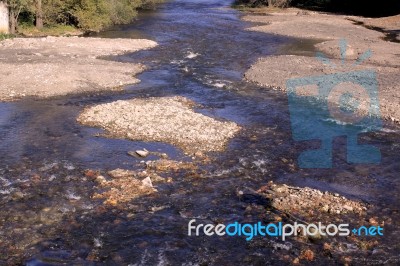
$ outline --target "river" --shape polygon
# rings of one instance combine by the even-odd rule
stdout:
[[[108,265],[244,265],[287,264],[283,256],[297,256],[303,248],[314,244],[289,241],[282,243],[272,237],[249,242],[240,237],[187,237],[187,223],[192,218],[205,223],[255,221],[249,212],[253,205],[263,205],[258,199],[240,200],[236,192],[250,188],[256,190],[270,181],[310,187],[333,192],[377,206],[374,210],[376,216],[390,215],[394,225],[389,225],[377,255],[367,254],[378,262],[384,257],[398,256],[398,217],[400,157],[399,146],[400,134],[394,125],[385,125],[386,130],[362,135],[362,139],[382,149],[382,162],[378,165],[354,165],[346,163],[345,138],[339,138],[334,141],[334,167],[330,169],[301,169],[295,166],[297,157],[306,145],[292,141],[287,95],[243,81],[243,74],[259,57],[283,53],[314,55],[313,41],[290,38],[245,30],[253,24],[240,20],[241,13],[229,7],[231,1],[193,0],[166,1],[155,10],[141,12],[132,24],[115,27],[95,35],[107,38],[147,38],[159,43],[157,48],[105,59],[126,62],[142,62],[148,69],[138,76],[141,83],[127,87],[124,92],[86,94],[43,100],[27,99],[12,103],[1,103],[0,132],[1,181],[3,186],[28,180],[28,176],[43,172],[54,176],[54,181],[41,183],[27,192],[22,200],[1,200],[2,242],[0,262],[18,262],[21,257],[31,265],[95,265],[103,263]],[[131,209],[101,209],[90,197],[94,189],[88,180],[75,178],[85,169],[111,170],[117,168],[136,168],[140,160],[127,155],[127,151],[141,148],[168,153],[173,159],[190,160],[180,150],[168,144],[137,142],[96,137],[100,130],[76,124],[76,117],[84,107],[94,104],[139,97],[179,95],[187,97],[202,105],[197,111],[210,116],[234,121],[244,128],[230,143],[225,152],[213,154],[211,163],[201,166],[201,175],[190,175],[184,172],[175,175],[173,183],[160,185],[157,194],[133,200]],[[360,249],[345,248],[342,255],[351,256],[358,262],[362,262],[367,253]],[[320,265],[337,261],[320,253],[314,262]],[[80,197],[78,201],[70,201],[72,196]]]

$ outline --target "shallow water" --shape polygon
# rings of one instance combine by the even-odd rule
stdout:
[[[228,8],[230,1],[168,1],[156,10],[143,12],[132,25],[119,26],[99,34],[100,37],[145,38],[157,41],[159,46],[149,50],[107,59],[128,62],[143,62],[149,69],[139,76],[141,83],[128,87],[125,92],[70,96],[47,100],[28,99],[12,103],[0,103],[0,150],[2,191],[7,195],[31,180],[32,175],[39,174],[42,180],[26,188],[22,199],[10,200],[5,196],[1,201],[2,241],[0,262],[15,262],[28,261],[28,265],[91,264],[124,265],[165,265],[286,264],[291,261],[283,256],[296,257],[307,245],[295,241],[281,242],[276,239],[259,239],[247,243],[243,238],[187,237],[187,222],[194,217],[203,222],[258,221],[258,217],[248,213],[248,208],[258,202],[240,201],[236,192],[248,188],[257,189],[271,180],[301,186],[306,186],[339,193],[350,198],[362,200],[378,206],[371,215],[392,218],[393,224],[387,226],[387,235],[379,242],[381,253],[358,249],[333,256],[318,255],[316,264],[337,263],[342,255],[351,255],[356,263],[362,263],[365,257],[378,263],[385,259],[392,263],[398,262],[398,206],[400,189],[398,183],[400,134],[395,126],[385,125],[385,131],[363,134],[362,140],[375,145],[382,150],[382,162],[377,165],[351,165],[346,162],[345,138],[337,138],[334,142],[334,164],[332,169],[301,169],[296,166],[296,158],[303,149],[318,145],[317,143],[296,143],[292,139],[287,98],[283,93],[269,90],[242,81],[243,74],[258,57],[282,53],[313,55],[312,41],[294,39],[244,30],[252,24],[240,20],[240,13]],[[180,94],[204,105],[196,111],[215,117],[235,121],[245,129],[230,142],[226,152],[212,155],[212,163],[203,166],[197,174],[184,172],[173,174],[174,182],[159,185],[157,194],[133,200],[129,208],[101,208],[101,202],[91,199],[95,184],[82,176],[82,169],[98,169],[104,171],[119,168],[140,169],[140,159],[127,156],[127,151],[143,148],[167,153],[173,159],[190,160],[180,151],[169,144],[136,142],[98,137],[100,130],[81,126],[74,120],[85,106],[122,99]]]

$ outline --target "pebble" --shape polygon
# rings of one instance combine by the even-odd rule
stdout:
[[[371,218],[367,221],[372,225],[377,226],[378,225],[378,221],[374,218]]]
[[[14,200],[18,200],[24,198],[24,194],[20,191],[15,191],[17,192],[13,193],[12,197]]]
[[[198,152],[195,152],[194,156],[195,154],[195,157],[202,157],[205,155],[200,151],[196,151]]]
[[[102,183],[106,181],[105,177],[100,175],[96,177],[96,180],[98,183]]]
[[[322,211],[327,212],[329,211],[329,206],[328,205],[324,205],[322,208]]]
[[[131,176],[135,176],[136,172],[131,170],[122,169],[118,168],[119,169],[112,170],[107,172],[111,177],[116,179]]]
[[[328,243],[325,242],[323,246],[323,249],[328,251],[332,249],[332,246]]]
[[[352,207],[348,205],[343,205],[343,209],[345,209],[349,211],[353,211],[353,207]]]
[[[153,185],[151,180],[150,177],[146,177],[146,178],[142,180],[142,184],[147,187],[153,188]]]
[[[304,251],[303,251],[301,255],[301,259],[304,259],[308,261],[313,261],[314,259],[314,252],[312,250],[308,249]]]
[[[149,155],[149,151],[148,151],[145,149],[141,150],[137,150],[135,151],[137,155],[139,155],[141,157],[147,157]]]

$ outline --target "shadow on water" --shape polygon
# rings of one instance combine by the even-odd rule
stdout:
[[[262,218],[249,213],[249,203],[238,199],[237,191],[247,188],[256,189],[271,180],[337,192],[349,197],[363,200],[393,211],[400,199],[398,183],[399,163],[399,135],[395,128],[383,132],[363,134],[361,140],[379,146],[382,152],[382,162],[378,165],[347,165],[345,138],[337,138],[334,142],[334,169],[298,169],[295,160],[303,149],[320,145],[316,142],[296,144],[292,139],[286,96],[242,81],[243,73],[260,56],[285,52],[289,53],[313,46],[309,41],[293,39],[244,30],[250,25],[240,20],[238,12],[228,8],[230,1],[177,1],[166,2],[156,10],[142,13],[132,25],[119,26],[99,34],[100,37],[147,38],[158,42],[159,46],[149,50],[111,58],[125,62],[143,62],[149,69],[139,76],[141,83],[127,87],[126,92],[71,96],[45,100],[28,99],[13,103],[1,104],[1,144],[2,176],[24,180],[37,173],[55,181],[41,182],[26,190],[33,192],[29,197],[3,203],[2,221],[5,229],[15,230],[15,234],[5,235],[2,253],[12,254],[14,246],[26,244],[21,258],[1,256],[0,261],[14,262],[29,259],[28,265],[93,264],[120,265],[173,265],[187,263],[185,265],[288,264],[287,258],[297,257],[306,244],[293,241],[281,242],[274,238],[263,238],[248,242],[242,237],[187,237],[187,223],[192,217],[203,223],[255,222]],[[222,119],[234,120],[243,127],[242,132],[231,141],[226,152],[213,155],[212,163],[201,166],[197,173],[183,171],[173,174],[174,182],[158,184],[158,193],[133,200],[128,206],[106,207],[90,197],[96,189],[93,181],[83,176],[82,169],[99,169],[103,171],[117,168],[140,169],[140,160],[127,156],[126,151],[144,147],[149,150],[167,152],[172,158],[190,160],[181,151],[167,144],[135,142],[95,137],[99,130],[80,126],[75,120],[78,114],[85,106],[122,99],[170,95],[183,95],[203,105],[196,111]],[[382,249],[392,257],[400,247],[388,248],[397,237],[394,226],[388,228],[388,237],[382,241]],[[317,264],[333,263],[340,259],[327,256],[318,256]],[[350,254],[359,260],[366,255],[362,250]],[[269,222],[273,218],[262,216],[263,222]],[[300,53],[312,54],[312,50]],[[71,201],[71,192],[76,199]],[[260,207],[268,210],[268,205]]]

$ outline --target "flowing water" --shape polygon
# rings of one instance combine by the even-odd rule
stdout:
[[[339,193],[350,198],[362,200],[376,206],[374,216],[393,218],[392,225],[387,225],[384,238],[379,240],[380,250],[367,250],[344,248],[342,255],[329,256],[318,254],[315,263],[322,264],[340,261],[340,256],[352,256],[354,261],[360,263],[367,257],[373,262],[398,262],[398,207],[400,187],[397,182],[400,170],[399,133],[395,126],[385,125],[385,130],[375,133],[363,134],[362,141],[373,144],[382,150],[382,162],[378,165],[354,165],[345,163],[345,138],[337,138],[334,142],[334,167],[330,169],[300,169],[295,164],[300,151],[316,143],[296,143],[292,139],[287,99],[285,94],[266,89],[243,81],[243,73],[260,57],[273,54],[288,53],[312,55],[314,42],[271,35],[246,30],[251,24],[240,20],[240,13],[229,8],[230,1],[216,1],[208,0],[190,1],[176,0],[166,2],[153,11],[142,12],[134,23],[113,28],[98,35],[107,38],[145,38],[157,41],[159,45],[153,49],[106,59],[127,62],[141,62],[149,68],[139,76],[141,83],[127,87],[123,93],[101,93],[63,97],[47,100],[26,99],[13,103],[2,103],[0,121],[1,192],[2,196],[0,262],[12,264],[26,260],[29,265],[95,265],[99,264],[114,265],[180,265],[287,264],[306,247],[313,245],[319,251],[321,244],[305,243],[267,238],[248,241],[240,237],[187,237],[187,222],[194,217],[203,223],[259,221],[250,210],[256,206],[266,207],[256,199],[244,201],[237,196],[238,190],[257,189],[271,180],[298,186],[306,186]],[[96,137],[100,130],[81,126],[75,121],[78,114],[86,106],[124,98],[178,95],[187,97],[203,105],[197,111],[210,116],[234,121],[244,128],[231,142],[225,152],[212,155],[211,163],[201,166],[201,174],[177,173],[171,183],[160,185],[156,194],[135,199],[129,208],[101,208],[101,202],[93,200],[94,183],[81,176],[84,169],[98,169],[102,172],[116,168],[137,169],[141,161],[127,155],[127,151],[143,148],[168,153],[173,159],[190,160],[180,150],[168,144],[139,142]],[[36,185],[25,185],[35,174],[39,180]],[[22,187],[24,195],[9,196]],[[337,240],[349,246],[346,240]]]

